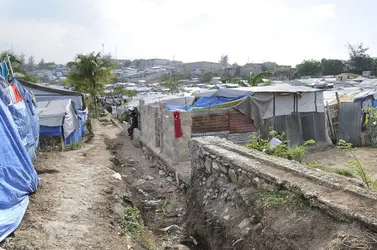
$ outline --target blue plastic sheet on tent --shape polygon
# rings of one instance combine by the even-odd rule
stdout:
[[[24,145],[31,159],[34,160],[36,157],[36,151],[38,147],[39,139],[39,119],[37,114],[36,109],[32,101],[32,96],[30,92],[23,88],[23,87],[15,78],[11,83],[16,85],[19,91],[22,96],[23,100],[16,103],[8,106],[10,112],[15,123]]]
[[[67,138],[64,138],[64,142],[65,146],[66,146],[74,142],[76,142],[80,141],[82,137],[85,133],[86,132],[85,123],[87,119],[87,110],[83,110],[85,111],[78,111],[79,121],[79,128],[75,129]],[[46,126],[40,126],[40,136],[62,136],[63,134],[63,126],[56,126],[52,127]]]
[[[190,111],[196,108],[206,108],[221,104],[230,102],[241,99],[246,97],[246,95],[241,95],[243,96],[238,96],[233,98],[229,98],[217,96],[209,96],[201,97],[192,105],[187,107],[187,110],[185,106],[177,106],[167,105],[167,109],[170,110],[186,110]]]
[[[0,102],[0,135],[2,143],[0,145],[0,241],[1,241],[18,227],[23,217],[28,205],[28,195],[36,191],[39,184],[39,180],[36,172],[16,126],[11,113],[1,99]]]
[[[87,112],[86,110],[84,111],[78,111],[79,116],[80,120],[79,122],[80,122],[79,128],[77,129],[73,132],[66,138],[64,140],[64,144],[67,145],[71,144],[71,143],[80,141],[81,139],[84,135],[86,131],[85,124],[87,117]]]
[[[43,126],[41,124],[40,129],[40,136],[62,136],[63,133],[62,126],[53,126],[55,127]]]

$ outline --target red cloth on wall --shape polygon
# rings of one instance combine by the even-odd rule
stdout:
[[[174,116],[174,126],[175,134],[175,138],[179,138],[183,136],[183,134],[181,126],[180,112],[181,111],[177,110],[173,112]]]

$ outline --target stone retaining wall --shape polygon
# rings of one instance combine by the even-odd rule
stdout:
[[[335,217],[350,221],[356,221],[377,232],[377,194],[365,188],[359,181],[338,175],[315,170],[295,162],[265,154],[255,150],[249,150],[245,148],[234,144],[226,140],[215,137],[204,137],[191,140],[189,144],[192,156],[191,160],[192,170],[192,186],[195,180],[201,179],[204,175],[207,180],[210,176],[226,186],[226,183],[233,183],[240,188],[251,186],[272,185],[278,186],[297,194],[310,201],[311,206],[316,207]]]

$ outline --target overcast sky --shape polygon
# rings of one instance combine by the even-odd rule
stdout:
[[[72,60],[77,53],[87,53],[93,51],[102,51],[102,43],[105,43],[105,52],[121,58],[163,58],[180,60],[185,62],[196,61],[218,61],[221,55],[228,54],[231,63],[274,61],[280,64],[295,65],[305,59],[337,58],[348,59],[346,43],[362,43],[369,47],[372,55],[377,56],[377,17],[375,13],[377,9],[377,1],[373,0],[209,0],[0,0],[1,11],[0,20],[0,50],[8,50],[12,47],[14,52],[34,55],[38,61],[42,57],[47,61],[62,63]]]

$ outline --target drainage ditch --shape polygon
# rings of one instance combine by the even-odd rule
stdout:
[[[142,220],[138,220],[138,213],[128,209],[127,220],[123,220],[125,231],[137,240],[147,249],[183,249],[200,250],[241,249],[298,249],[357,249],[364,245],[364,249],[377,249],[377,235],[351,221],[341,221],[326,214],[320,210],[310,206],[310,202],[306,199],[272,184],[237,186],[226,180],[208,174],[204,171],[198,171],[193,178],[192,188],[186,192],[181,191],[173,176],[160,169],[144,157],[139,149],[135,148],[122,132],[117,139],[106,142],[113,155],[114,170],[121,175],[123,180],[132,191],[132,197],[124,197],[124,200],[132,200],[131,206],[136,207]],[[133,232],[134,224],[130,226],[127,221],[140,224]]]

